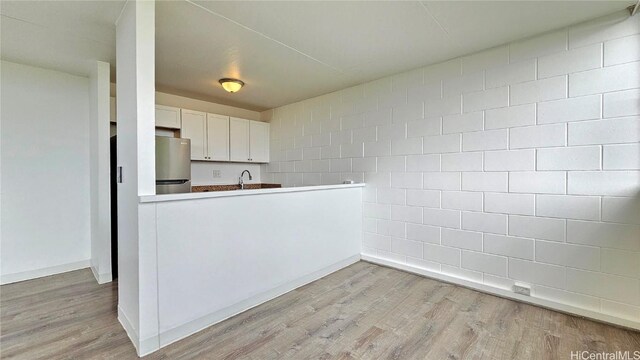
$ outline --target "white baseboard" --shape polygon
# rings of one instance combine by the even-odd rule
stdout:
[[[112,272],[99,274],[97,269],[92,265],[90,268],[98,284],[104,284],[112,281]]]
[[[0,276],[0,284],[3,285],[48,276],[71,271],[82,269],[90,267],[90,259],[49,267],[38,269],[15,273],[9,274],[4,274]]]
[[[609,315],[546,299],[539,298],[521,295],[496,287],[432,271],[374,256],[362,254],[362,260],[377,264],[409,272],[475,290],[493,295],[518,301],[569,314],[592,319],[597,321],[615,325],[636,330],[640,330],[640,322],[630,320]]]
[[[159,337],[155,336],[148,338],[144,340],[139,340],[138,333],[129,318],[118,304],[118,319],[131,341],[137,353],[138,357],[142,357],[151,353],[159,349]]]
[[[156,351],[160,349],[159,342],[159,336],[156,335],[146,339],[142,340],[139,341],[139,348],[138,353],[139,357],[143,357]]]
[[[135,328],[125,313],[118,304],[117,310],[118,308],[118,320],[121,324],[131,341],[133,345],[136,350],[136,353],[140,356],[139,346],[139,342],[137,332]]]
[[[346,259],[295,280],[291,281],[271,290],[262,293],[226,308],[220,310],[216,312],[179,326],[164,332],[160,334],[160,347],[166,346],[202,330],[210,326],[225,320],[236,315],[305,285],[346,267],[360,261],[360,255],[355,255]]]

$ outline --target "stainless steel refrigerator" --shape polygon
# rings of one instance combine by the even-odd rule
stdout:
[[[156,136],[156,194],[185,193],[191,192],[191,148],[190,139]]]

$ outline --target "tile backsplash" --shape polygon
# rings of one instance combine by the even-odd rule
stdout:
[[[237,184],[240,175],[245,168],[250,171],[253,179],[250,181],[245,174],[244,181],[246,183],[261,183],[261,164],[240,163],[218,162],[192,161],[191,165],[192,173],[192,186],[222,184]],[[219,177],[214,177],[214,171],[219,172]]]

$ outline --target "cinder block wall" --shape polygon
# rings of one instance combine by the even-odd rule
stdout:
[[[629,19],[626,11],[604,18],[321,96],[272,110],[271,159],[263,179],[291,186],[334,184],[348,178],[365,183],[363,254],[510,290],[515,280],[531,284],[533,296],[640,322],[640,61],[640,15]]]

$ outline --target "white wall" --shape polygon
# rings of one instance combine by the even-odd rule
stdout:
[[[510,289],[515,281],[531,284],[533,296],[611,316],[640,328],[640,111],[640,16],[629,18],[626,11],[597,20],[379,80],[275,109],[263,117],[271,117],[271,162],[262,175],[264,181],[275,181],[291,186],[337,183],[347,178],[365,182],[363,255],[450,276],[501,289]]]
[[[91,268],[98,282],[104,283],[112,280],[111,254],[110,171],[110,144],[109,113],[110,109],[109,90],[110,67],[109,63],[97,61],[92,68],[90,79],[90,187],[91,215]]]
[[[1,265],[2,283],[11,282],[89,266],[90,253],[89,148],[89,79],[49,70],[2,61],[1,83],[2,191],[2,214]]]

